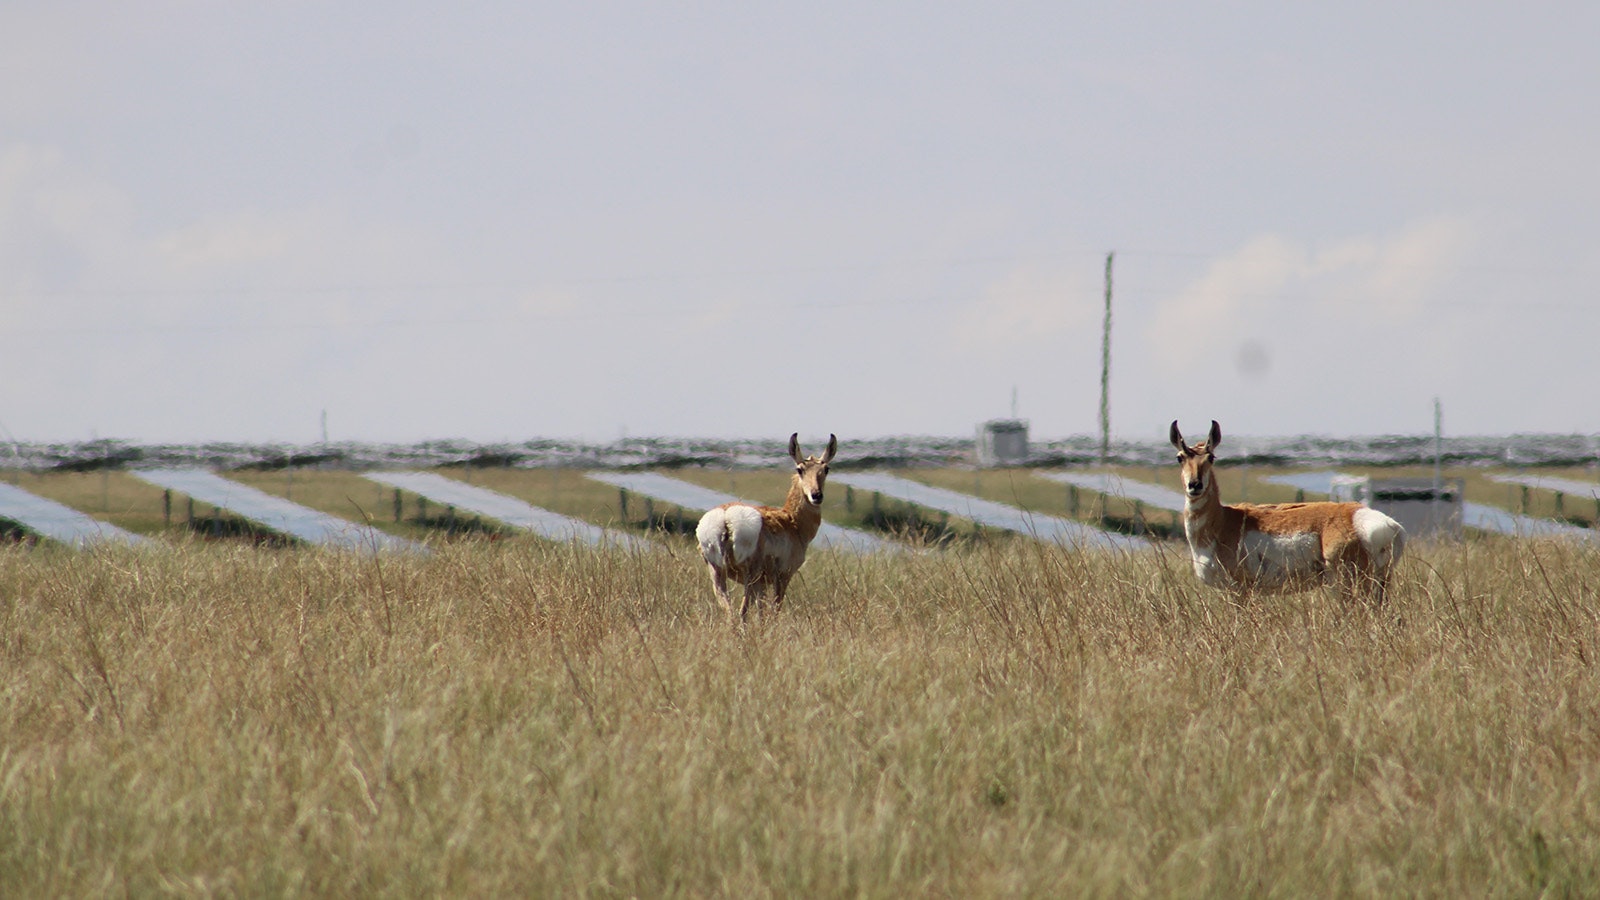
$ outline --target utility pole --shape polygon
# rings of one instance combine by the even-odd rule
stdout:
[[[1105,272],[1105,302],[1102,349],[1101,393],[1099,412],[1099,421],[1101,437],[1100,461],[1103,466],[1109,461],[1110,410],[1109,397],[1109,387],[1111,348],[1112,306],[1112,282],[1114,251],[1106,255]]]
[[[1439,520],[1439,502],[1442,491],[1442,405],[1440,399],[1437,395],[1434,399],[1434,445],[1433,500],[1431,505],[1430,514],[1433,520],[1433,527],[1437,528]]]

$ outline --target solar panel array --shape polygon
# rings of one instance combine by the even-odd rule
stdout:
[[[1182,493],[1111,473],[1047,472],[1036,473],[1045,479],[1086,489],[1110,496],[1139,502],[1157,509],[1179,511],[1183,510],[1185,498]]]
[[[1539,476],[1511,475],[1491,475],[1489,479],[1501,483],[1517,485],[1586,497],[1600,498],[1600,483],[1578,481],[1573,479]]]
[[[360,550],[424,550],[420,545],[353,522],[313,510],[195,467],[139,470],[131,473],[147,482],[235,513],[268,529],[317,545]],[[1144,542],[1067,519],[1036,513],[887,474],[875,473],[835,473],[834,482],[967,519],[973,522],[1071,546],[1133,548]],[[553,539],[633,547],[644,545],[638,537],[536,507],[516,498],[425,471],[367,473],[366,478]],[[81,548],[113,540],[136,546],[147,539],[11,485],[0,483],[0,516],[43,538]],[[655,472],[589,472],[589,478],[697,512],[740,499],[733,496]],[[1037,472],[1042,478],[1167,510],[1182,510],[1184,496],[1176,491],[1109,473]],[[1481,504],[1464,503],[1464,524],[1481,530],[1519,536],[1559,536],[1598,540],[1600,532]],[[873,534],[823,523],[815,545],[871,553],[898,546]],[[1493,481],[1600,498],[1600,484],[1539,476],[1495,475]],[[1270,475],[1263,480],[1318,494],[1328,494],[1340,472],[1316,471]]]
[[[252,521],[272,531],[294,537],[314,545],[361,551],[424,551],[420,545],[375,529],[314,510],[219,476],[207,470],[188,468],[134,470],[135,476],[156,486],[181,493]]]
[[[51,500],[36,495],[9,484],[0,483],[0,518],[14,522],[28,531],[41,537],[80,549],[110,541],[134,545],[146,544],[146,539]]]
[[[988,527],[993,527],[1068,546],[1131,549],[1149,546],[1142,540],[1101,530],[1077,521],[1032,512],[882,473],[835,473],[833,480],[860,490],[873,491],[900,501],[949,513]]]
[[[1263,477],[1263,481],[1290,487],[1309,493],[1330,494],[1335,478],[1340,477],[1340,473],[1329,471],[1313,471],[1315,472],[1293,473]]]
[[[591,545],[612,545],[638,549],[647,543],[633,535],[596,526],[584,521],[530,505],[517,498],[428,472],[402,471],[365,474],[367,479],[419,495],[430,500],[487,517],[552,540],[563,541],[574,540]]]

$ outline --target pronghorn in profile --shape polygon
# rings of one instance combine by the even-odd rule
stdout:
[[[1317,502],[1262,505],[1223,505],[1213,473],[1214,452],[1221,439],[1221,427],[1213,420],[1207,440],[1192,447],[1186,444],[1175,420],[1170,429],[1170,440],[1177,449],[1185,495],[1184,526],[1197,576],[1207,585],[1229,588],[1240,594],[1252,592],[1289,593],[1321,585],[1334,586],[1350,597],[1366,596],[1381,604],[1392,572],[1403,551],[1406,533],[1395,519],[1358,503]]]
[[[780,508],[732,502],[707,511],[698,523],[696,534],[700,550],[708,566],[717,598],[731,618],[733,611],[728,592],[729,578],[745,587],[738,617],[744,621],[752,603],[761,603],[768,585],[774,589],[773,610],[780,610],[790,580],[804,562],[807,549],[822,524],[821,506],[825,481],[838,444],[833,434],[822,457],[801,456],[797,434],[791,436],[788,449],[796,467],[784,505]]]

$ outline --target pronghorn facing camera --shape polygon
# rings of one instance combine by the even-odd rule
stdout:
[[[1175,420],[1170,428],[1170,441],[1177,448],[1185,497],[1184,526],[1197,576],[1207,585],[1229,588],[1242,595],[1250,592],[1289,593],[1323,585],[1333,586],[1350,597],[1365,596],[1381,604],[1393,569],[1404,551],[1405,532],[1395,519],[1358,503],[1315,502],[1309,503],[1223,505],[1213,472],[1214,452],[1221,439],[1221,427],[1213,420],[1206,442],[1187,446]]]
[[[783,507],[772,507],[732,502],[707,511],[695,529],[700,550],[708,566],[717,598],[732,617],[733,611],[728,592],[729,578],[745,587],[738,617],[744,621],[752,603],[760,604],[769,585],[774,591],[773,610],[780,610],[790,580],[804,562],[808,547],[820,528],[824,485],[838,442],[833,434],[822,457],[801,456],[797,434],[791,436],[788,448],[796,469]]]

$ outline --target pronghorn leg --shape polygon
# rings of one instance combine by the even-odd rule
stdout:
[[[1320,582],[1327,591],[1337,594],[1346,599],[1353,599],[1355,595],[1354,586],[1348,579],[1340,560],[1336,556],[1324,555],[1323,566],[1320,576]]]
[[[1362,588],[1361,593],[1370,603],[1375,610],[1381,608],[1385,603],[1390,572],[1375,567],[1369,570],[1365,569],[1357,571],[1356,575]]]
[[[775,614],[780,612],[792,574],[788,575],[781,575],[776,578],[774,586],[774,598],[772,606]]]
[[[764,583],[759,575],[745,583],[742,602],[739,612],[739,621],[747,621],[748,613],[752,605],[759,606],[764,587]]]
[[[769,592],[775,584],[774,579],[769,575],[763,574],[755,583],[756,587],[753,601],[753,605],[758,615],[765,618],[769,610],[770,604]]]
[[[1368,601],[1375,607],[1382,605],[1384,600],[1384,574],[1373,570],[1370,559],[1365,553],[1346,552],[1326,559],[1325,581],[1347,599],[1353,601]]]
[[[713,586],[717,599],[727,614],[731,616],[733,612],[730,598],[728,592],[726,572],[715,565],[708,563]]]

